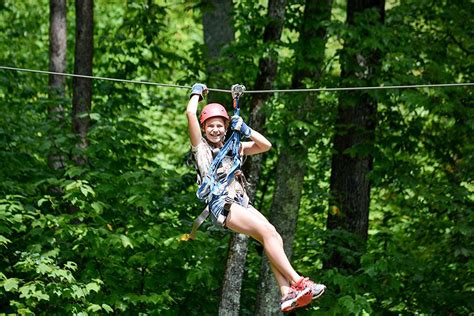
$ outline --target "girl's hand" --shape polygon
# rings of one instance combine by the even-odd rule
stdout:
[[[192,90],[190,96],[191,98],[193,95],[197,95],[199,96],[199,100],[200,102],[207,93],[208,93],[208,89],[206,85],[205,84],[197,83],[196,83],[192,86]]]
[[[252,130],[243,120],[240,116],[235,115],[235,116],[232,117],[231,124],[231,129],[234,130],[240,131],[246,138],[250,137]]]

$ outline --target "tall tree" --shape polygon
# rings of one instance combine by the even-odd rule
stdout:
[[[295,133],[288,127],[284,134],[284,144],[281,148],[277,163],[275,189],[271,207],[270,220],[275,226],[283,238],[285,253],[291,258],[293,241],[296,228],[296,224],[306,170],[308,147],[317,136],[312,133],[303,134],[296,140],[290,140],[291,134]],[[291,88],[304,88],[303,80],[308,79],[317,84],[320,77],[325,54],[326,32],[326,27],[331,15],[332,0],[306,0],[305,6],[300,25],[300,33],[297,47],[295,53],[295,60]],[[257,315],[266,315],[278,313],[278,302],[280,298],[280,294],[268,260],[263,260],[260,277],[260,287],[257,305]],[[313,120],[311,114],[315,112],[317,107],[314,96],[304,96],[303,99],[295,98],[288,104],[289,110],[288,122],[300,121],[311,124]]]
[[[374,134],[376,125],[377,101],[372,95],[365,91],[363,92],[347,92],[340,94],[333,147],[332,166],[330,182],[331,202],[331,210],[328,215],[327,228],[330,233],[339,234],[339,238],[334,238],[326,244],[326,249],[329,253],[328,258],[325,262],[325,267],[336,267],[354,270],[358,268],[360,256],[364,251],[368,234],[368,224],[370,197],[370,183],[368,175],[372,168],[373,159],[371,152],[374,140]],[[384,0],[349,0],[347,7],[347,23],[352,33],[359,35],[346,38],[341,56],[341,82],[346,83],[371,85],[376,83],[375,79],[380,71],[381,52],[373,47],[370,43],[379,39],[373,39],[370,30],[384,23]]]
[[[223,48],[233,42],[235,37],[233,25],[233,5],[231,0],[222,1],[214,0],[203,0],[203,27],[205,50],[207,79],[206,84],[211,85],[215,82],[221,82],[223,69],[219,64],[221,58],[223,58]],[[240,252],[234,250],[232,241],[229,245],[229,253],[223,282],[219,307],[219,315],[237,315],[240,307],[240,294],[243,272],[243,266],[235,265],[231,265],[235,258],[235,254],[240,254]],[[210,94],[208,97],[208,102],[220,102],[218,94]]]
[[[223,65],[229,56],[224,54],[224,49],[235,40],[235,33],[233,23],[233,5],[232,0],[203,0],[203,27],[205,50],[205,57],[207,77],[206,83],[211,86],[217,83],[220,85],[227,85],[230,87],[231,83],[226,81],[224,77],[225,70]],[[218,97],[225,97],[228,101],[228,95],[216,94],[210,94],[208,97],[208,102],[225,102]]]
[[[248,247],[248,237],[242,234],[234,234],[231,238],[224,282],[223,298],[228,298],[226,301],[222,300],[219,311],[219,315],[239,315],[240,307],[240,298],[241,288]],[[270,0],[268,6],[268,23],[265,28],[263,36],[263,44],[269,47],[280,40],[284,22],[286,0]],[[277,72],[277,53],[271,48],[269,54],[259,60],[259,69],[254,87],[256,89],[271,89],[275,80]],[[269,98],[269,94],[258,94],[253,96],[250,103],[251,112],[249,122],[254,129],[262,130],[265,123],[266,117],[262,110],[265,101]],[[250,182],[254,184],[248,191],[250,199],[254,201],[256,194],[256,187],[261,171],[262,160],[261,155],[258,155],[249,157],[244,168]]]
[[[78,75],[92,76],[93,46],[93,0],[76,0],[75,6],[76,10],[76,27],[75,56],[74,73]],[[73,105],[72,118],[74,131],[79,137],[78,149],[81,151],[87,147],[87,135],[89,127],[89,123],[90,119],[88,113],[90,112],[92,95],[92,79],[86,78],[74,77],[73,84]],[[75,159],[78,164],[84,164],[86,160],[83,154],[75,155]]]
[[[53,72],[66,73],[67,32],[67,21],[66,17],[67,13],[66,0],[50,0],[50,19],[49,40],[50,44],[49,51],[49,71]],[[65,76],[51,74],[49,77],[49,85],[50,91],[49,96],[52,101],[52,105],[48,108],[49,118],[54,121],[58,121],[62,125],[64,118],[64,108],[62,104],[64,100],[66,81]],[[57,148],[53,148],[48,158],[50,167],[54,169],[60,169],[64,167],[63,158],[58,152]]]

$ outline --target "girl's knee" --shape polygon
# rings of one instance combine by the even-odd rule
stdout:
[[[277,239],[279,243],[283,246],[283,240],[280,234],[275,230],[276,236]]]
[[[278,240],[278,242],[283,243],[281,236],[276,229],[270,222],[266,223],[262,233],[264,239],[270,238]]]

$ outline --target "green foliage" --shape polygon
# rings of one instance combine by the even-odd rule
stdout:
[[[1,290],[1,312],[27,314],[104,314],[108,313],[137,314],[147,310],[155,314],[176,310],[183,300],[199,305],[201,298],[192,294],[203,289],[217,291],[223,267],[214,263],[224,259],[226,241],[201,232],[198,242],[183,243],[178,238],[190,228],[190,222],[202,207],[195,199],[193,170],[185,165],[187,146],[183,114],[183,94],[178,91],[158,91],[141,86],[131,86],[94,81],[94,95],[86,166],[76,166],[71,159],[75,150],[75,136],[70,131],[70,123],[48,121],[47,109],[49,103],[45,77],[26,76],[20,73],[2,72],[1,94],[3,109],[0,152],[2,160],[0,192],[6,197],[0,202]],[[113,5],[104,2],[96,6],[96,33],[95,74],[123,78],[146,78],[151,81],[170,82],[183,75],[181,65],[186,64],[186,56],[175,53],[188,46],[167,39],[172,32],[161,20],[173,11],[153,3],[149,6],[131,2],[128,7],[115,10]],[[44,70],[47,60],[47,20],[24,18],[31,25],[16,25],[18,29],[37,29],[41,22],[43,56],[35,60],[28,56],[21,38],[13,36],[12,46],[19,45],[24,49],[11,64]],[[65,169],[50,170],[46,161],[52,146],[64,157]],[[1,27],[8,30],[12,12],[29,12],[10,1],[1,15]],[[46,17],[48,5],[45,1],[34,6],[30,11]],[[13,51],[5,50],[0,59],[6,61]],[[212,304],[201,307],[216,310],[217,295]],[[156,18],[149,19],[151,10]]]
[[[328,285],[328,292],[317,305],[306,310],[307,314],[370,315],[456,314],[466,314],[474,309],[471,302],[472,292],[472,250],[473,204],[472,175],[472,114],[472,89],[468,88],[442,89],[396,90],[373,94],[379,102],[378,124],[376,146],[371,152],[375,156],[374,169],[370,176],[372,181],[370,230],[366,252],[362,259],[362,269],[352,276],[343,271],[320,271],[325,238],[343,238],[349,246],[346,253],[351,256],[351,238],[339,233],[333,234],[324,231],[325,212],[328,208],[327,201],[330,149],[318,146],[306,191],[307,200],[303,200],[298,226],[298,234],[295,244],[295,264],[302,273]],[[369,31],[380,32],[380,44],[373,44],[384,52],[383,77],[377,79],[386,84],[470,81],[469,75],[472,71],[472,57],[466,49],[471,43],[465,36],[469,27],[455,21],[454,15],[467,16],[470,9],[464,2],[430,5],[417,1],[410,1],[394,7],[386,13],[385,29]],[[342,25],[335,24],[331,32],[340,35]],[[445,37],[449,34],[457,34],[457,38]]]
[[[66,113],[64,121],[49,120],[47,108],[58,103],[70,111],[70,79],[64,100],[49,100],[46,75],[0,71],[0,313],[27,315],[162,314],[216,314],[229,234],[206,222],[194,242],[179,241],[203,206],[195,199],[195,171],[186,162],[189,149],[184,114],[188,91],[94,80],[94,95],[85,165],[77,166],[73,161],[76,140]],[[373,151],[372,194],[369,238],[360,270],[351,275],[342,270],[322,270],[324,241],[330,238],[344,239],[349,257],[354,240],[342,233],[326,231],[333,122],[339,95],[325,92],[312,96],[321,109],[300,118],[291,115],[307,96],[277,95],[264,108],[268,113],[267,133],[277,149],[283,146],[307,146],[310,153],[294,248],[293,261],[298,271],[328,285],[328,293],[300,314],[359,315],[465,314],[472,312],[473,272],[473,136],[472,88],[399,90],[373,93],[379,102],[377,137]],[[472,79],[472,5],[462,1],[439,2],[427,1],[404,1],[389,8],[384,28],[373,29],[368,22],[363,29],[351,29],[341,23],[343,6],[337,1],[334,11],[336,19],[330,23],[322,86],[351,85],[339,80],[339,49],[346,38],[362,41],[366,48],[376,48],[383,52],[382,76],[376,82],[387,84],[468,81]],[[94,75],[189,85],[205,78],[199,5],[193,4],[172,4],[162,1],[130,1],[122,5],[105,1],[96,1]],[[236,43],[227,48],[222,85],[240,82],[250,87],[256,76],[259,58],[270,52],[280,52],[278,87],[289,87],[303,2],[291,0],[283,41],[273,48],[262,42],[266,7],[258,1],[235,2]],[[37,69],[48,69],[48,1],[36,1],[3,1],[0,5],[0,30],[6,40],[0,42],[0,64]],[[252,242],[244,281],[242,314],[252,315],[259,271],[262,248]],[[268,154],[256,203],[261,211],[268,212],[274,185],[273,168],[278,154],[276,150]],[[74,27],[74,5],[68,3],[68,69],[73,67]],[[48,165],[48,156],[52,151],[63,158],[65,167],[54,171]]]

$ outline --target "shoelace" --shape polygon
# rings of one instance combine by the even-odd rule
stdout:
[[[309,278],[306,278],[302,277],[298,282],[290,286],[293,288],[298,291],[300,291],[304,289],[305,288],[305,284],[308,280],[309,282]]]

